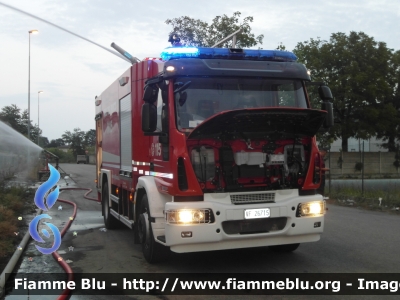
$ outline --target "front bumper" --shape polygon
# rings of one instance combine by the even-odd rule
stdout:
[[[203,224],[162,224],[152,223],[155,237],[165,234],[162,239],[164,245],[169,246],[171,250],[178,253],[255,247],[299,243],[318,241],[323,231],[324,223],[324,215],[304,217],[297,217],[296,212],[299,204],[311,201],[323,201],[322,195],[299,196],[297,190],[281,190],[273,192],[275,199],[273,203],[244,204],[234,205],[231,201],[231,195],[247,195],[243,193],[216,193],[204,195],[204,201],[198,202],[167,202],[164,210],[193,209],[211,209],[214,216],[213,223]],[[248,220],[244,219],[244,210],[256,208],[270,208],[270,218]],[[187,232],[191,233],[189,238]]]

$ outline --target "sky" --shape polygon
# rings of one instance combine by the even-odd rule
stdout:
[[[253,16],[252,31],[256,36],[264,34],[263,44],[256,46],[265,49],[275,49],[281,42],[289,51],[294,49],[297,43],[319,38],[328,41],[332,33],[342,32],[348,34],[352,31],[363,32],[380,42],[385,42],[389,48],[400,51],[400,5],[398,0],[283,0],[279,1],[263,0],[244,1],[240,0],[223,1],[219,0],[208,1],[178,0],[164,1],[108,0],[0,0],[0,4],[7,4],[55,24],[112,50],[109,44],[113,42],[140,59],[147,57],[158,57],[162,50],[169,46],[168,35],[172,28],[164,20],[186,16],[211,23],[215,16],[224,14],[231,16],[236,11],[242,12],[241,19],[248,16]],[[73,131],[74,127],[86,131],[95,128],[95,96],[100,94],[130,66],[128,62],[99,47],[31,17],[0,5],[0,109],[8,105],[15,104],[23,110],[28,108],[28,89],[29,43],[30,39],[30,111],[33,124],[39,124],[43,135],[50,140],[60,138],[65,131]],[[39,34],[29,35],[29,30],[38,29]],[[44,91],[39,96],[38,91]]]

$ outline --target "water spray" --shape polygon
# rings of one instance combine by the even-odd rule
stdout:
[[[38,164],[40,155],[42,153],[43,149],[28,139],[23,135],[15,130],[10,126],[0,121],[0,165],[1,177],[12,175],[19,172],[28,171],[26,175]]]
[[[55,27],[70,34],[82,39],[99,47],[131,63],[132,61],[126,57],[101,45],[99,44],[75,33],[60,26],[41,18],[22,10],[7,4],[0,2],[0,5],[2,5],[8,8],[38,20]]]

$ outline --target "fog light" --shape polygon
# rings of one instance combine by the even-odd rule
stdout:
[[[325,212],[325,201],[312,201],[314,202],[300,203],[297,210],[297,217],[312,216],[323,215]]]
[[[183,238],[187,238],[192,237],[192,232],[190,231],[184,231],[186,232],[181,232],[181,237]]]
[[[212,223],[212,213],[210,209],[183,209],[181,210],[171,210],[165,211],[166,222],[170,224],[197,224]]]

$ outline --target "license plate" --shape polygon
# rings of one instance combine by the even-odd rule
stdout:
[[[268,208],[263,208],[261,209],[248,209],[244,211],[244,215],[245,219],[250,219],[265,218],[269,218],[270,216],[270,209]]]

